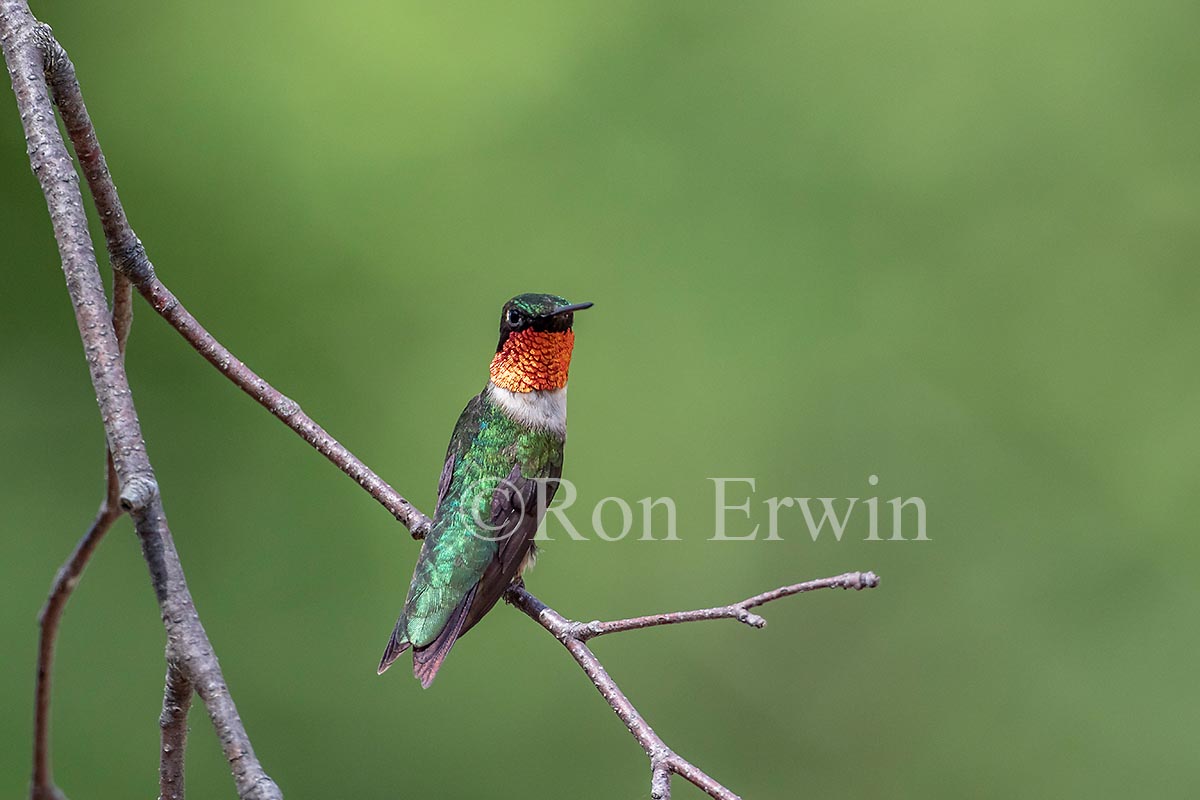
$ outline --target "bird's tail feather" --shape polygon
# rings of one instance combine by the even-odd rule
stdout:
[[[453,611],[452,615],[435,640],[425,647],[413,649],[413,675],[420,681],[423,688],[428,688],[434,680],[443,662],[462,631],[465,619],[474,599],[476,590],[472,589]]]
[[[378,669],[378,674],[382,675],[401,654],[410,647],[410,642],[407,641],[403,630],[403,618],[401,618],[393,632],[382,657]]]

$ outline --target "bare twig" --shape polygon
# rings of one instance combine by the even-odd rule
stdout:
[[[51,696],[54,654],[58,630],[65,607],[87,564],[103,537],[122,513],[117,501],[118,489],[115,472],[110,457],[106,459],[108,474],[106,496],[94,521],[57,573],[48,597],[39,615],[39,646],[35,692],[34,744],[31,796],[34,800],[58,800],[63,797],[53,780],[49,741]]]
[[[23,0],[0,0],[0,40],[26,137],[31,166],[45,195],[66,279],[120,489],[117,500],[122,509],[131,512],[163,616],[168,642],[168,662],[186,664],[187,673],[206,705],[231,768],[240,798],[279,798],[281,793],[259,765],[195,610],[167,524],[153,469],[147,454],[124,367],[119,341],[112,322],[90,237],[74,166],[58,130],[43,71],[56,72],[69,62],[60,48],[54,46],[50,30],[36,21]]]
[[[192,347],[235,384],[358,483],[412,533],[414,538],[422,538],[429,527],[431,521],[303,411],[299,404],[281,393],[260,377],[214,338],[158,279],[139,244],[135,260],[127,262],[127,275],[150,305],[179,332]]]
[[[281,796],[255,758],[186,587],[145,451],[116,341],[128,331],[130,283],[209,362],[357,482],[420,539],[431,521],[303,412],[297,404],[269,385],[211,336],[158,279],[142,245],[129,226],[85,108],[70,60],[46,27],[36,24],[22,0],[0,0],[0,32],[26,130],[31,162],[45,192],[113,456],[120,487],[120,507],[132,512],[166,624],[168,672],[163,714],[162,797],[181,797],[189,683],[203,698],[233,770],[240,798],[273,798]],[[645,751],[651,766],[651,797],[661,800],[670,798],[670,775],[677,774],[718,800],[738,800],[735,794],[669,748],[626,697],[585,642],[600,635],[661,625],[729,618],[760,628],[766,621],[749,609],[784,596],[824,588],[870,588],[879,584],[874,573],[850,573],[784,587],[726,606],[604,622],[581,623],[566,619],[518,585],[505,597],[562,642]],[[101,217],[115,274],[113,322],[118,332],[96,333],[95,308],[103,293],[83,218],[76,177],[53,123],[39,71],[43,57],[55,96]]]
[[[737,795],[669,748],[653,730],[609,675],[597,657],[584,641],[605,634],[684,622],[734,618],[756,627],[764,627],[765,621],[755,615],[745,619],[746,609],[794,594],[824,588],[874,588],[880,583],[876,574],[855,572],[783,587],[725,607],[670,613],[606,622],[581,623],[567,619],[528,592],[523,585],[515,585],[506,594],[506,600],[518,608],[557,638],[570,653],[644,750],[652,766],[651,797],[660,800],[670,797],[670,774],[677,774],[717,800],[738,800]]]
[[[878,577],[872,572],[852,572],[833,577],[794,584],[760,594],[727,606],[658,614],[604,622],[577,623],[571,635],[583,642],[602,635],[651,627],[730,618],[756,628],[766,627],[766,620],[748,610],[774,600],[800,593],[831,588],[854,589],[875,588],[878,584]]]
[[[166,676],[163,706],[160,718],[161,738],[160,771],[160,791],[159,800],[184,800],[184,761],[188,729],[187,718],[193,691],[192,683],[179,664],[169,663]]]
[[[134,285],[156,311],[166,319],[193,347],[230,380],[362,486],[419,539],[428,528],[429,520],[389,485],[305,413],[298,404],[267,383],[209,334],[168,289],[157,279],[153,265],[129,223],[85,105],[72,63],[60,44],[48,35],[46,39],[50,85],[96,204],[114,270]]]

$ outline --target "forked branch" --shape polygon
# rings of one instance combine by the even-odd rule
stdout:
[[[56,575],[46,602],[39,615],[39,648],[35,694],[34,746],[31,794],[34,800],[59,800],[63,795],[54,783],[50,759],[49,733],[54,651],[63,612],[85,568],[104,536],[123,512],[119,502],[120,489],[111,454],[106,451],[106,486],[105,497],[93,523]],[[119,350],[124,353],[132,318],[131,285],[121,276],[114,277],[114,295],[112,312],[113,328],[117,338]]]
[[[653,730],[606,671],[602,664],[585,642],[602,635],[664,625],[723,619],[735,619],[756,628],[764,627],[766,622],[762,617],[749,613],[748,609],[794,594],[828,588],[856,589],[874,588],[879,585],[879,578],[872,572],[856,572],[782,587],[727,606],[646,616],[606,622],[597,621],[582,623],[567,619],[544,604],[519,584],[508,591],[505,599],[537,622],[563,644],[644,750],[651,766],[651,798],[665,800],[670,797],[670,774],[678,775],[718,800],[739,800],[737,795],[672,750]]]
[[[258,763],[193,604],[170,533],[128,383],[120,340],[129,320],[124,283],[116,280],[118,307],[110,312],[91,241],[76,171],[58,129],[45,75],[49,73],[56,88],[70,63],[48,29],[35,20],[24,0],[0,0],[0,41],[24,128],[31,167],[43,190],[104,427],[117,485],[117,506],[132,515],[167,631],[167,662],[181,665],[204,701],[233,772],[239,797],[269,800],[282,796]],[[32,792],[49,791],[51,797],[60,795],[48,778],[49,753],[43,738],[41,753],[42,782],[36,782]],[[70,570],[86,562],[86,554],[67,563]],[[98,535],[85,540],[83,548],[94,548]],[[38,681],[48,694],[49,681]],[[48,707],[39,695],[37,708]],[[53,636],[45,640],[52,648]]]

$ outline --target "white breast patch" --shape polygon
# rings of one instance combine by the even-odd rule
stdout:
[[[561,389],[524,392],[513,392],[489,382],[488,391],[491,399],[499,405],[511,419],[526,426],[547,430],[564,439],[566,434],[566,409],[567,389],[564,385]]]

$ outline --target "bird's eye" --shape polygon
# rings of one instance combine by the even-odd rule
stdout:
[[[518,325],[522,319],[522,314],[517,308],[510,308],[507,313],[507,322],[511,325]]]

